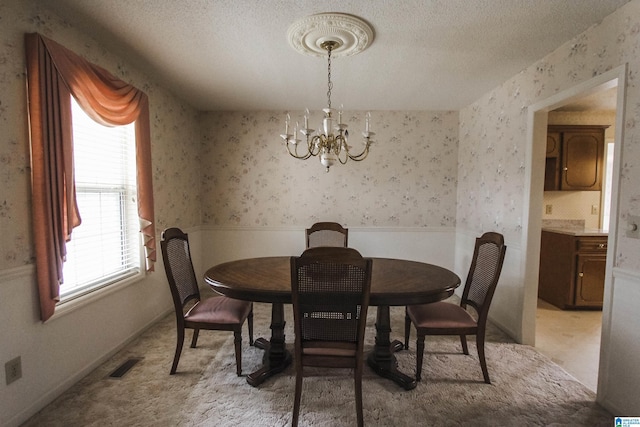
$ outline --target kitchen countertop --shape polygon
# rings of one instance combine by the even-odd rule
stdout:
[[[566,228],[546,227],[542,227],[542,231],[544,231],[575,236],[580,237],[597,237],[602,236],[607,237],[609,232],[601,229],[582,229]]]

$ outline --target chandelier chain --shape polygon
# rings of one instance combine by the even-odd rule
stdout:
[[[327,48],[328,52],[328,89],[327,93],[328,101],[328,108],[331,109],[331,93],[333,86],[333,84],[331,80],[331,58],[332,46],[328,46]]]

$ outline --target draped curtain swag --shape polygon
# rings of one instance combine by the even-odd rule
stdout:
[[[70,94],[74,97],[85,112],[98,122],[107,126],[125,125],[135,121],[138,210],[140,225],[144,238],[147,271],[153,271],[156,258],[150,139],[149,106],[148,98],[145,93],[113,76],[108,71],[89,62],[57,43],[37,33],[25,34],[27,77],[28,107],[31,145],[32,193],[32,209],[37,276],[40,301],[41,317],[44,322],[53,315],[56,303],[59,299],[59,287],[63,280],[62,268],[66,252],[65,243],[70,240],[72,229],[80,224],[81,220],[77,207],[73,171],[73,149]]]

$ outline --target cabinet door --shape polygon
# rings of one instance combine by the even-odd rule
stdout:
[[[560,132],[548,132],[547,137],[547,146],[546,155],[545,172],[544,191],[556,191],[560,189],[560,156],[561,136]]]
[[[547,138],[546,157],[558,157],[560,153],[561,140],[559,132],[555,132],[549,131],[547,134]]]
[[[601,185],[603,161],[603,132],[599,131],[581,132],[572,132],[568,131],[563,134],[562,153],[562,162],[561,181],[560,186],[561,190],[601,190]]]
[[[575,306],[590,307],[602,307],[603,299],[605,275],[606,263],[606,255],[578,255],[577,259],[575,301]]]
[[[562,309],[570,308],[574,306],[574,295],[575,287],[574,283],[576,275],[575,270],[576,262],[574,249],[576,246],[574,237],[566,234],[546,231],[543,230],[541,234],[540,262],[539,269],[538,297]]]
[[[556,191],[560,189],[560,176],[559,157],[547,157],[545,163],[544,191]]]

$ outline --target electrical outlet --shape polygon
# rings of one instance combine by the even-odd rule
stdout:
[[[19,356],[5,363],[5,368],[6,384],[8,385],[22,377],[21,357]]]
[[[599,206],[594,204],[594,205],[591,206],[591,214],[594,215],[598,215],[599,207]]]
[[[545,204],[545,214],[552,214],[552,206],[551,204],[547,204],[546,206]]]

